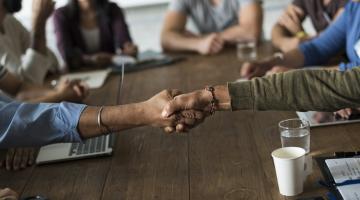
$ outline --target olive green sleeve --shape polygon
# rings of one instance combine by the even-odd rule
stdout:
[[[319,111],[335,111],[344,108],[355,108],[360,107],[360,67],[349,71],[343,72],[317,69],[313,70],[297,70],[285,73],[281,73],[261,78],[256,78],[251,81],[228,83],[228,87],[231,99],[232,110],[281,110],[304,111],[314,110]]]

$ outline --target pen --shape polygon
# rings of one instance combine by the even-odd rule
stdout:
[[[360,184],[360,179],[355,179],[353,180],[347,180],[341,183],[337,183],[336,186],[343,186],[347,185]]]
[[[351,157],[360,156],[360,152],[358,151],[356,152],[334,152],[334,156],[338,158],[342,158]]]

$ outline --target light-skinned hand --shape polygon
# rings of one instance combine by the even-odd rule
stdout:
[[[17,193],[12,190],[8,188],[3,188],[5,189],[0,189],[0,200],[18,200],[19,197]]]
[[[136,57],[138,52],[138,47],[134,44],[130,42],[126,42],[124,45],[122,52],[123,54],[128,55],[134,57]]]
[[[89,93],[89,89],[86,83],[82,81],[78,80],[68,81],[70,80],[64,79],[66,80],[61,80],[58,86],[56,87],[54,91],[56,96],[63,101],[80,102],[84,100],[88,94]]]
[[[200,43],[198,46],[198,52],[203,55],[211,55],[219,53],[223,48],[224,46],[224,41],[221,37],[220,34],[214,33],[211,34],[202,38],[201,39]]]
[[[304,31],[303,27],[302,26],[301,16],[305,15],[304,14],[302,10],[298,7],[290,4],[288,8],[280,18],[278,22],[281,26],[285,27],[288,31],[294,35],[299,32]]]
[[[255,77],[261,77],[265,75],[273,66],[271,65],[267,62],[259,62],[255,61],[253,62],[245,62],[242,66],[240,70],[240,76],[249,80]]]
[[[274,66],[274,67],[270,69],[270,70],[266,72],[266,75],[271,75],[273,74],[286,72],[294,69],[286,67],[280,66]]]
[[[91,59],[93,65],[96,65],[98,67],[107,67],[112,64],[112,59],[114,55],[109,53],[101,52],[103,53],[99,53],[92,55],[90,59]]]
[[[355,115],[360,113],[360,108],[353,109],[351,108],[344,108],[346,109],[342,109],[338,111],[334,112],[334,115],[340,116],[343,119],[349,119],[351,115]]]

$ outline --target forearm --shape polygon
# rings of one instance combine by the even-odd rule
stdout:
[[[175,31],[167,31],[162,34],[162,36],[161,43],[164,50],[169,51],[198,51],[198,45],[200,41],[199,37],[190,36],[185,33],[186,32],[182,33]]]
[[[221,36],[226,42],[233,43],[240,41],[249,41],[254,40],[257,42],[259,42],[261,38],[261,28],[250,27],[246,27],[238,25],[236,25],[225,30],[220,34]]]
[[[80,118],[78,129],[81,136],[83,139],[99,136],[108,133],[108,129],[112,132],[118,132],[127,129],[138,127],[147,124],[147,120],[145,116],[144,111],[143,103],[137,103],[135,104],[131,104],[118,106],[114,106],[104,107],[101,113],[101,122],[102,126],[99,127],[97,119],[100,109],[99,107],[89,107],[85,109]]]
[[[46,21],[38,20],[36,20],[33,24],[33,26],[31,34],[31,48],[40,53],[44,55],[48,54],[47,53],[46,40]]]
[[[271,35],[272,44],[276,47],[283,51],[284,53],[284,49],[287,49],[287,46],[286,48],[287,43],[286,41],[290,38],[291,38],[290,34],[281,26],[279,24],[275,24],[272,30]]]
[[[276,54],[274,54],[274,56],[267,58],[266,59],[262,61],[263,66],[270,69],[275,66],[282,66],[295,69],[300,68],[304,66],[305,59],[304,56],[300,50],[296,48],[286,53],[278,55]]]
[[[347,107],[353,108],[360,107],[360,89],[358,86],[360,83],[360,69],[354,69],[353,71],[341,72],[333,70],[300,70],[277,74],[262,78],[256,78],[250,81],[235,83],[229,83],[228,87],[231,98],[232,110],[246,110],[250,109],[259,110],[277,110],[306,111],[310,110],[325,111],[335,111]]]

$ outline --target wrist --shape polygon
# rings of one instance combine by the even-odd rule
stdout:
[[[55,90],[53,91],[49,91],[45,97],[46,102],[53,103],[64,101],[66,101],[66,99],[62,98],[62,94],[59,92]]]
[[[201,101],[211,106],[211,103],[214,99],[216,103],[215,107],[215,110],[219,111],[224,110],[230,110],[231,108],[231,99],[228,90],[229,89],[225,86],[215,86],[214,89],[213,93],[207,90],[201,90],[197,92],[199,92]]]

